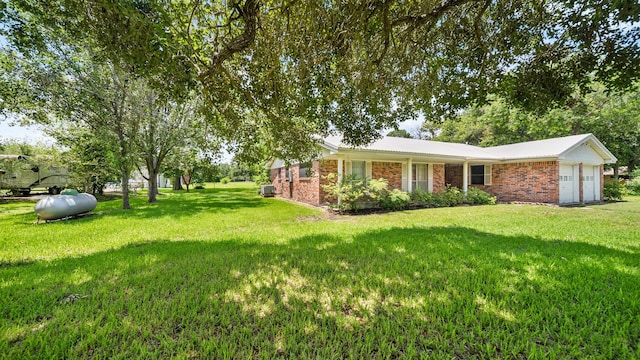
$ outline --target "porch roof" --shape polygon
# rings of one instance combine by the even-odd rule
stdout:
[[[425,157],[448,158],[459,161],[474,160],[499,160],[494,154],[490,153],[487,149],[475,146],[463,144],[405,138],[391,137],[384,137],[368,145],[359,147],[354,147],[344,144],[340,136],[332,136],[324,139],[324,147],[332,153],[357,152],[373,152],[383,154],[390,154],[401,156],[416,156]]]

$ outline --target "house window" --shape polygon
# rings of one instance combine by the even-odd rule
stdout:
[[[351,173],[355,178],[362,179],[366,178],[366,162],[364,161],[352,161],[351,168]]]
[[[417,189],[419,188],[423,190],[428,190],[428,164],[412,164],[412,189]]]
[[[309,161],[308,162],[300,163],[299,168],[299,177],[302,178],[307,178],[312,176],[312,163],[313,162]]]
[[[471,165],[471,185],[491,185],[491,165]]]

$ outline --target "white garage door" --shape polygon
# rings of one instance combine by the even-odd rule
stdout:
[[[585,202],[589,202],[596,201],[600,200],[599,191],[599,167],[593,166],[583,166],[583,198]]]
[[[560,165],[559,182],[560,186],[559,201],[562,204],[572,203],[579,202],[579,197],[576,196],[576,192],[579,190],[577,182],[577,178],[574,174],[574,165]]]

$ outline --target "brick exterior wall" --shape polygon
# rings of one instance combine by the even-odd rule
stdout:
[[[530,202],[553,203],[557,204],[559,200],[559,164],[556,160],[545,162],[527,162],[492,165],[492,185],[471,185],[487,192],[496,197],[502,202],[521,201]],[[320,160],[313,162],[312,173],[310,177],[301,179],[299,175],[299,164],[291,167],[293,181],[288,181],[285,168],[271,169],[271,179],[277,195],[282,197],[317,205],[328,203],[327,195],[321,185],[328,183],[326,176],[331,173],[338,173],[337,160]],[[462,189],[462,165],[452,164],[433,164],[433,192],[438,193],[443,192],[447,183]],[[402,164],[398,162],[387,162],[373,161],[372,166],[372,178],[384,178],[388,180],[390,189],[402,189]],[[604,183],[604,167],[600,165],[600,193],[602,199]],[[582,182],[580,182],[580,194],[582,201]],[[580,165],[580,179],[582,175],[582,169]],[[343,162],[343,174],[345,169]]]
[[[446,175],[445,164],[433,164],[433,193],[440,193],[444,191],[446,186],[445,173]]]
[[[579,177],[578,175],[579,183],[579,200],[582,205],[584,203],[584,199],[583,180],[583,165],[581,162],[579,165]]]
[[[372,178],[375,179],[383,178],[387,180],[389,189],[397,189],[402,190],[402,163],[394,162],[378,162],[374,161],[372,164]]]
[[[516,201],[550,203],[558,204],[559,200],[559,163],[556,161],[548,161],[544,162],[531,162],[500,164],[492,164],[492,185],[483,186],[473,185],[497,197],[498,201],[505,202]]]
[[[276,195],[285,198],[304,202],[317,205],[325,204],[329,202],[328,195],[321,186],[329,182],[326,176],[332,173],[337,174],[338,170],[337,160],[321,160],[313,162],[313,172],[311,178],[299,178],[299,165],[295,165],[291,166],[292,176],[292,182],[288,181],[285,167],[271,170],[271,183],[275,186]],[[372,178],[384,178],[388,180],[390,189],[402,189],[402,164],[397,162],[372,162]],[[343,164],[343,174],[346,174],[346,169],[344,161]]]
[[[320,204],[320,187],[319,164],[318,160],[312,163],[312,170],[310,176],[303,178],[300,177],[300,164],[292,165],[290,169],[292,173],[292,182],[286,176],[286,169],[283,167],[271,170],[271,183],[275,186],[276,195],[285,198],[304,202],[312,204]]]
[[[526,202],[559,203],[559,186],[558,182],[559,170],[559,164],[556,160],[546,162],[529,162],[502,164],[492,164],[492,185],[468,185],[471,187],[475,187],[487,192],[502,202],[521,201]],[[455,164],[445,164],[445,183],[460,188],[463,184],[463,165]],[[434,178],[434,192],[436,182]]]
[[[331,173],[338,174],[338,164],[337,160],[319,160],[319,174],[320,178],[319,195],[319,204],[325,204],[331,201],[327,198],[327,194],[322,187],[322,185],[328,184],[329,180],[325,177]],[[343,171],[344,169],[344,161],[343,163]]]

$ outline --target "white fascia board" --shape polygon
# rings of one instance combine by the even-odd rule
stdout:
[[[607,164],[611,164],[616,163],[618,159],[594,136],[592,134],[589,140],[596,146],[594,150],[600,154],[602,155],[604,154],[603,158],[605,163]]]
[[[541,162],[554,161],[561,160],[561,158],[553,156],[548,156],[550,157],[526,157],[514,158],[504,159],[498,162],[498,163],[502,163],[506,164],[510,163],[531,162]]]
[[[330,154],[335,154],[339,152],[338,147],[335,146],[326,142],[323,142],[318,145],[322,148],[320,149],[328,150]]]
[[[341,148],[339,153],[350,157],[356,156],[359,158],[369,158],[373,160],[377,159],[384,160],[391,160],[393,159],[405,161],[407,158],[411,158],[415,161],[450,162],[461,162],[466,161],[466,157],[418,153],[404,152],[382,151],[363,150],[355,149],[349,149]]]

